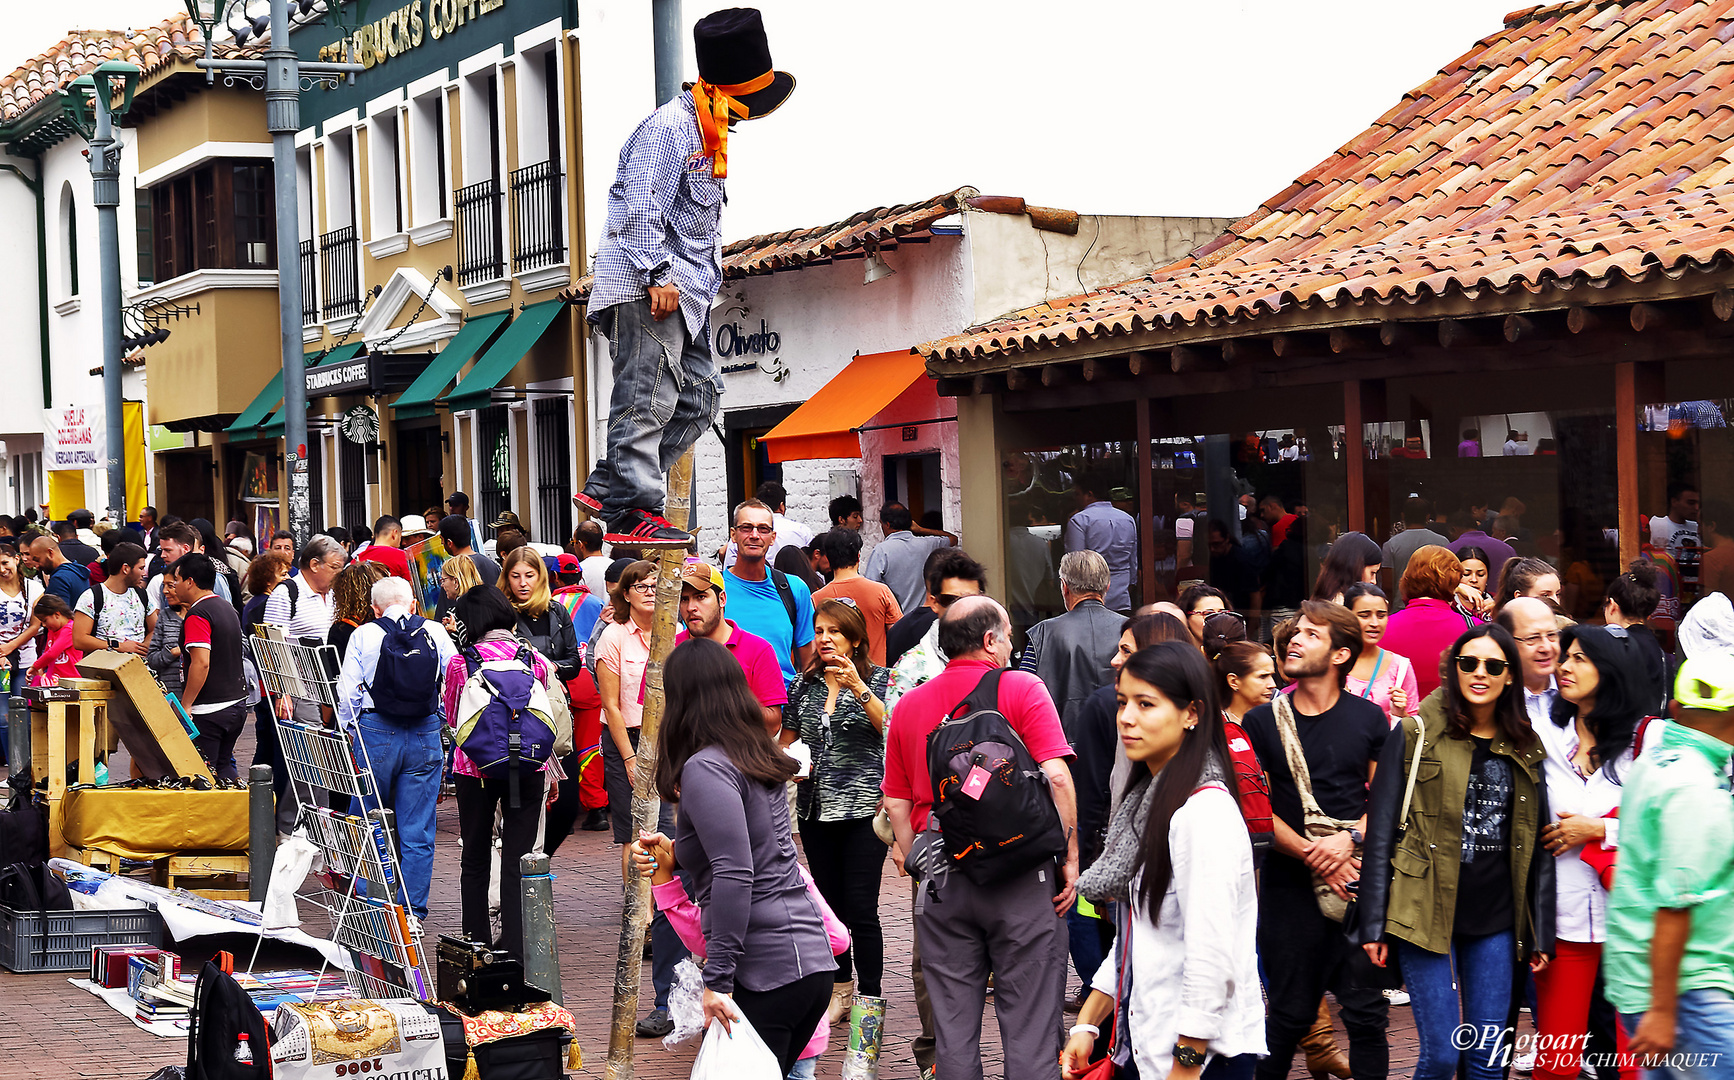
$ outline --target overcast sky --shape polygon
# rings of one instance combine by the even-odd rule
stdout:
[[[870,0],[760,0],[777,65],[797,76],[798,90],[777,114],[740,127],[732,141],[726,238],[823,223],[875,206],[917,200],[963,185],[1089,213],[1242,216],[1328,154],[1431,74],[1501,26],[1501,17],[1522,0],[1450,0],[1444,3],[1392,3],[1388,0],[1000,0]],[[580,0],[589,212],[596,223],[621,140],[653,105],[649,0]],[[182,8],[177,0],[4,0],[0,70],[10,70],[76,27],[149,25]],[[687,26],[726,1],[684,0]],[[688,33],[686,69],[695,74]]]

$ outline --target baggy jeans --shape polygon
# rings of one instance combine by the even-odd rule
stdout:
[[[598,323],[609,338],[613,375],[605,455],[583,487],[601,500],[604,516],[612,521],[629,508],[661,513],[665,502],[665,475],[682,454],[692,447],[717,415],[722,385],[710,347],[709,321],[695,340],[679,310],[660,321],[652,319],[648,297],[615,305],[601,313]]]

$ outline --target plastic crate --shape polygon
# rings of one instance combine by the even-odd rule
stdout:
[[[88,971],[94,945],[164,945],[165,929],[161,914],[154,908],[42,912],[19,912],[0,905],[0,967],[15,973]]]

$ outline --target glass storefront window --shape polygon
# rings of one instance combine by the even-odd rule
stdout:
[[[1135,538],[1137,521],[1136,446],[1132,441],[1037,446],[1004,452],[1001,459],[1001,481],[1007,509],[1007,573],[1008,605],[1019,640],[1030,625],[1064,612],[1058,577],[1059,562],[1068,549],[1067,525],[1090,501],[1082,492],[1089,487],[1102,488],[1096,495],[1133,520],[1129,534]],[[1101,552],[1109,562],[1112,583],[1126,588],[1132,609],[1142,603],[1138,579],[1139,555],[1135,543],[1129,548]]]

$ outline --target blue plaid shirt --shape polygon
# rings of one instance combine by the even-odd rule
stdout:
[[[621,150],[616,179],[609,189],[606,227],[594,263],[594,284],[588,303],[589,318],[595,322],[609,306],[646,298],[649,286],[673,284],[679,289],[682,313],[692,338],[701,339],[721,280],[720,210],[725,200],[723,181],[712,177],[712,157],[704,155],[692,97],[689,90],[657,109],[636,128]]]

